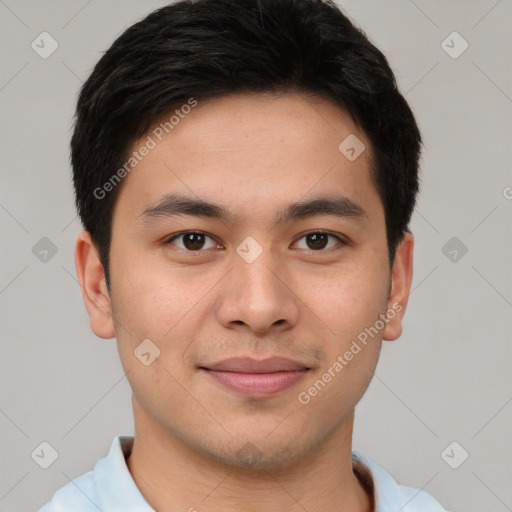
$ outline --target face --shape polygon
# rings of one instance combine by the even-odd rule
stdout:
[[[378,360],[382,340],[398,337],[412,270],[404,265],[411,252],[397,251],[399,262],[390,274],[383,207],[369,173],[370,144],[345,111],[326,100],[301,94],[279,95],[239,94],[199,102],[167,133],[156,125],[147,133],[155,144],[124,179],[114,210],[110,258],[111,294],[102,314],[89,305],[92,329],[101,337],[116,336],[121,360],[133,391],[136,426],[139,419],[211,459],[244,466],[246,450],[257,452],[260,466],[270,468],[288,464],[315,450],[333,435],[347,429],[355,406],[366,390]],[[354,160],[354,152],[339,144],[348,136],[356,136],[366,149]],[[146,136],[133,145],[133,151],[152,144]]]

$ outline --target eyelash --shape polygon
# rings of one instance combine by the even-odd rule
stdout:
[[[327,235],[331,237],[336,239],[341,246],[349,245],[347,241],[343,240],[342,238],[335,234],[327,231],[311,231],[301,235],[297,240],[301,240],[309,235],[316,234]],[[175,240],[185,235],[192,234],[197,234],[204,235],[210,239],[215,240],[213,237],[204,232],[200,231],[185,231],[173,235],[165,241],[165,245],[170,244]],[[195,251],[187,249],[177,248],[183,252],[196,253],[205,252],[205,249],[200,249]],[[335,247],[331,247],[327,249],[314,250],[310,249],[311,252],[318,252],[316,253],[327,252],[336,248]]]

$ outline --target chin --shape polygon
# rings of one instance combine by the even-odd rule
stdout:
[[[210,454],[213,458],[222,463],[232,467],[256,471],[262,471],[279,470],[284,469],[295,464],[301,457],[296,445],[283,447],[279,448],[262,446],[261,442],[258,444],[248,441],[243,444],[238,450],[229,452],[223,451]]]
[[[295,464],[313,450],[317,444],[313,439],[299,439],[290,432],[284,430],[279,434],[275,431],[277,423],[273,422],[272,427],[255,429],[247,428],[236,432],[228,428],[233,437],[225,438],[212,443],[212,437],[208,436],[209,443],[197,447],[203,455],[222,464],[232,467],[261,471],[284,469]]]

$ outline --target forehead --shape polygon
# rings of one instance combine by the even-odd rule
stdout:
[[[366,137],[346,110],[323,97],[316,95],[296,92],[282,93],[261,93],[250,92],[223,95],[216,97],[196,100],[198,104],[186,114],[179,116],[167,113],[155,121],[148,134],[153,136],[162,132],[164,139],[170,139],[165,135],[173,135],[174,141],[181,144],[189,152],[240,149],[249,144],[257,144],[275,146],[279,144],[301,145],[306,141],[316,144],[308,148],[310,152],[316,149],[325,150],[328,144],[333,144],[336,150],[340,138],[349,134],[355,134],[362,139]],[[186,105],[185,101],[182,106],[177,106],[173,112],[179,113]],[[173,117],[171,124],[176,123],[171,127],[167,126]],[[319,145],[321,139],[325,143]]]
[[[198,101],[194,107],[174,110],[160,117],[144,136],[132,145],[130,153],[141,153],[144,146],[151,147],[126,176],[117,202],[129,204],[132,211],[139,213],[169,192],[176,192],[230,205],[230,209],[251,212],[304,199],[309,194],[318,195],[333,192],[335,188],[356,203],[369,203],[379,201],[370,173],[370,145],[364,134],[344,109],[321,97],[299,93],[276,94],[249,93],[233,94]],[[361,154],[354,159],[347,158],[347,142]]]

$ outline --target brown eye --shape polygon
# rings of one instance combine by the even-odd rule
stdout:
[[[329,239],[333,239],[343,246],[346,243],[339,237],[333,234],[325,232],[312,232],[302,236],[299,240],[305,239],[306,243],[306,247],[298,247],[301,248],[310,249],[314,251],[321,251],[327,247],[329,249],[336,245],[336,243],[329,245],[330,241]]]
[[[199,251],[206,248],[206,249],[214,247],[219,245],[210,237],[204,233],[200,232],[186,232],[175,235],[169,239],[168,239],[166,243],[176,245],[181,249],[188,251]],[[181,243],[174,244],[174,241],[177,241]],[[210,240],[210,245],[208,245],[208,240]]]
[[[314,233],[306,236],[306,242],[309,248],[314,249],[323,249],[328,243],[328,235],[321,233]]]

